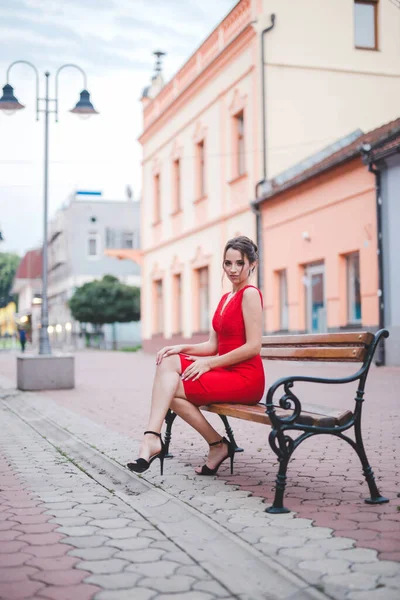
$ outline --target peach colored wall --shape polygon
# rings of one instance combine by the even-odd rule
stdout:
[[[270,13],[276,13],[276,26],[266,37],[266,60],[267,174],[271,177],[356,129],[368,130],[398,116],[398,99],[400,95],[400,12],[391,2],[381,2],[379,15],[380,43],[379,52],[355,50],[353,35],[353,0],[241,0],[174,77],[153,100],[144,101],[144,130],[140,138],[143,148],[142,242],[144,253],[144,271],[150,273],[156,264],[165,266],[164,336],[170,337],[174,329],[174,295],[170,269],[177,256],[182,261],[183,335],[189,338],[195,330],[195,312],[192,261],[199,247],[204,256],[213,253],[210,262],[210,312],[221,294],[220,269],[222,248],[227,239],[239,232],[255,238],[255,218],[248,203],[254,199],[255,185],[262,176],[262,133],[260,44],[262,30],[270,24]],[[285,216],[280,203],[274,211],[274,200],[268,207],[268,225],[272,213],[277,223],[268,231],[268,237],[285,253],[281,238],[273,239],[278,228],[291,233],[289,238],[293,252],[302,251],[305,262],[319,254],[327,259],[331,281],[337,282],[337,291],[329,290],[329,326],[344,322],[346,314],[338,296],[346,288],[344,257],[335,259],[331,253],[331,242],[324,251],[324,241],[330,236],[320,237],[318,231],[327,225],[317,194],[309,194],[305,206],[316,204],[313,214],[314,238],[307,248],[297,238],[297,226],[311,228],[310,218],[299,215],[284,226]],[[376,263],[374,240],[366,240],[361,230],[357,233],[363,273],[363,316],[375,324],[376,302],[373,270],[365,274],[366,256]],[[235,179],[232,155],[234,148],[232,117],[239,109],[245,113],[246,175]],[[304,300],[301,280],[303,266],[290,269],[291,326],[304,327]],[[195,145],[202,136],[206,141],[207,195],[199,201],[196,197]],[[144,277],[143,310],[143,339],[152,337],[151,285]],[[178,155],[181,161],[182,211],[173,215],[173,160]],[[158,169],[160,173],[161,201],[161,224],[152,227],[153,175]],[[276,317],[276,308],[272,308],[271,276],[267,272],[268,324]],[[348,194],[343,182],[336,181],[336,194]],[[373,196],[371,180],[367,180],[365,194]],[[342,207],[337,209],[347,219],[351,209]],[[350,240],[340,252],[349,252]]]
[[[378,14],[378,29],[379,51],[355,49],[354,44],[354,0],[262,0],[262,11],[254,26],[258,35],[270,22],[270,13],[276,13],[276,27],[265,36],[265,50],[268,176],[272,177],[359,127],[366,132],[399,116],[400,79],[400,10],[390,1],[380,0]],[[259,146],[263,139],[259,128]]]
[[[263,229],[266,323],[266,331],[275,331],[279,329],[279,299],[277,271],[287,269],[289,316],[289,329],[294,331],[305,330],[305,293],[303,281],[304,265],[324,261],[328,328],[338,328],[347,324],[347,292],[345,255],[356,251],[360,252],[360,267],[362,314],[362,323],[366,326],[376,326],[378,322],[378,283],[375,178],[357,158],[347,165],[337,168],[266,202],[261,205]],[[303,232],[308,232],[310,241],[303,239]]]

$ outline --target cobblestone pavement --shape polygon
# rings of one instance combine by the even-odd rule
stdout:
[[[263,598],[267,600],[322,600],[327,597],[312,590],[307,583],[276,570],[259,553],[208,522],[205,518],[159,491],[145,485],[125,470],[117,468],[134,483],[129,495],[109,489],[90,478],[81,463],[79,467],[62,449],[55,446],[3,405],[0,414],[4,434],[0,443],[0,596],[2,600],[34,599],[39,600],[137,600],[207,600],[237,598],[244,600]],[[248,582],[245,575],[251,570],[252,581]]]
[[[172,449],[176,458],[167,462],[162,478],[154,468],[145,476],[147,480],[188,504],[237,537],[252,544],[253,548],[334,598],[391,600],[398,597],[400,584],[400,514],[397,509],[399,484],[399,444],[397,391],[400,375],[399,369],[372,369],[366,396],[364,426],[366,448],[382,492],[391,499],[390,504],[378,507],[365,506],[360,499],[368,492],[355,456],[335,439],[329,446],[322,440],[301,448],[290,469],[287,504],[298,515],[273,516],[265,514],[263,501],[271,502],[276,466],[267,445],[265,427],[232,420],[237,439],[246,451],[235,458],[235,476],[227,475],[227,469],[221,469],[219,477],[207,479],[193,476],[193,466],[199,464],[201,444],[196,434],[178,422],[174,427]],[[77,355],[77,390],[26,394],[8,399],[9,406],[23,412],[24,407],[34,408],[122,464],[135,455],[145,419],[155,359],[151,356],[88,352]],[[316,389],[306,400],[320,403],[324,393],[323,403],[347,407],[352,405],[353,388],[336,398],[329,389]],[[312,365],[320,374],[335,376],[349,371],[352,366]],[[268,370],[268,383],[287,371],[287,365],[273,363]],[[9,355],[0,357],[0,370],[13,377],[13,361]],[[290,371],[304,372],[304,367],[290,364]]]

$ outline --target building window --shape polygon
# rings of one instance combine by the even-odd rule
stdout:
[[[160,175],[159,173],[154,176],[154,216],[153,214],[154,220],[154,224],[160,223],[161,219],[161,213],[160,180]]]
[[[106,228],[106,247],[107,249],[111,249],[116,247],[115,242],[115,230],[108,228]]]
[[[356,48],[376,50],[378,47],[377,33],[378,25],[378,0],[355,0],[354,9],[354,28],[355,44]]]
[[[287,274],[286,270],[279,271],[279,296],[280,318],[280,330],[288,330],[289,317],[288,310],[288,299],[287,278]]]
[[[173,163],[173,213],[181,210],[181,166],[180,159],[176,159]]]
[[[245,152],[244,129],[244,115],[243,110],[235,116],[236,143],[237,147],[237,175],[240,176],[245,174]]]
[[[163,280],[155,280],[153,286],[154,284],[154,299],[155,321],[154,334],[162,334],[164,330],[164,318],[163,295]]]
[[[197,161],[198,183],[198,198],[202,198],[206,195],[205,174],[205,144],[204,139],[197,144]]]
[[[204,267],[197,270],[198,278],[199,304],[199,330],[205,332],[209,330],[209,271],[208,267]]]
[[[98,233],[92,232],[90,232],[88,236],[88,256],[91,258],[97,258],[99,255],[99,237]]]
[[[105,233],[105,243],[107,249],[123,248],[128,249],[132,249],[139,246],[139,239],[138,232],[126,231],[121,230],[117,229],[106,228]]]
[[[173,277],[173,289],[175,310],[174,321],[173,333],[177,334],[182,332],[182,278],[181,274],[175,274]]]
[[[134,245],[133,240],[134,242],[134,236],[133,232],[122,232],[122,248],[131,249],[133,249]]]
[[[306,322],[307,331],[311,333],[321,333],[327,331],[327,321],[325,291],[325,267],[324,263],[316,263],[306,266],[303,280],[305,288]]]
[[[348,323],[361,323],[361,303],[360,280],[360,269],[359,252],[355,252],[347,256],[347,291],[348,313]]]

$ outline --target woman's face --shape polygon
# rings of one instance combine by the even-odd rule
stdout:
[[[245,254],[242,256],[241,252],[230,247],[226,252],[223,265],[224,271],[229,279],[233,284],[238,285],[247,280],[253,265],[250,265],[249,261]]]

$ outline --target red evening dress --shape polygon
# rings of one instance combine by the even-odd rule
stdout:
[[[215,403],[257,404],[262,398],[265,385],[264,371],[260,354],[249,359],[226,367],[216,368],[202,375],[196,381],[190,380],[182,381],[187,399],[195,405],[200,406]],[[243,345],[246,341],[245,326],[242,311],[242,299],[244,290],[251,286],[247,286],[235,294],[224,308],[225,303],[229,294],[223,295],[214,314],[212,324],[213,328],[217,334],[218,342],[218,355],[223,355]],[[185,354],[180,354],[182,373],[193,361],[189,360]],[[256,288],[259,293],[262,305],[262,293]]]

